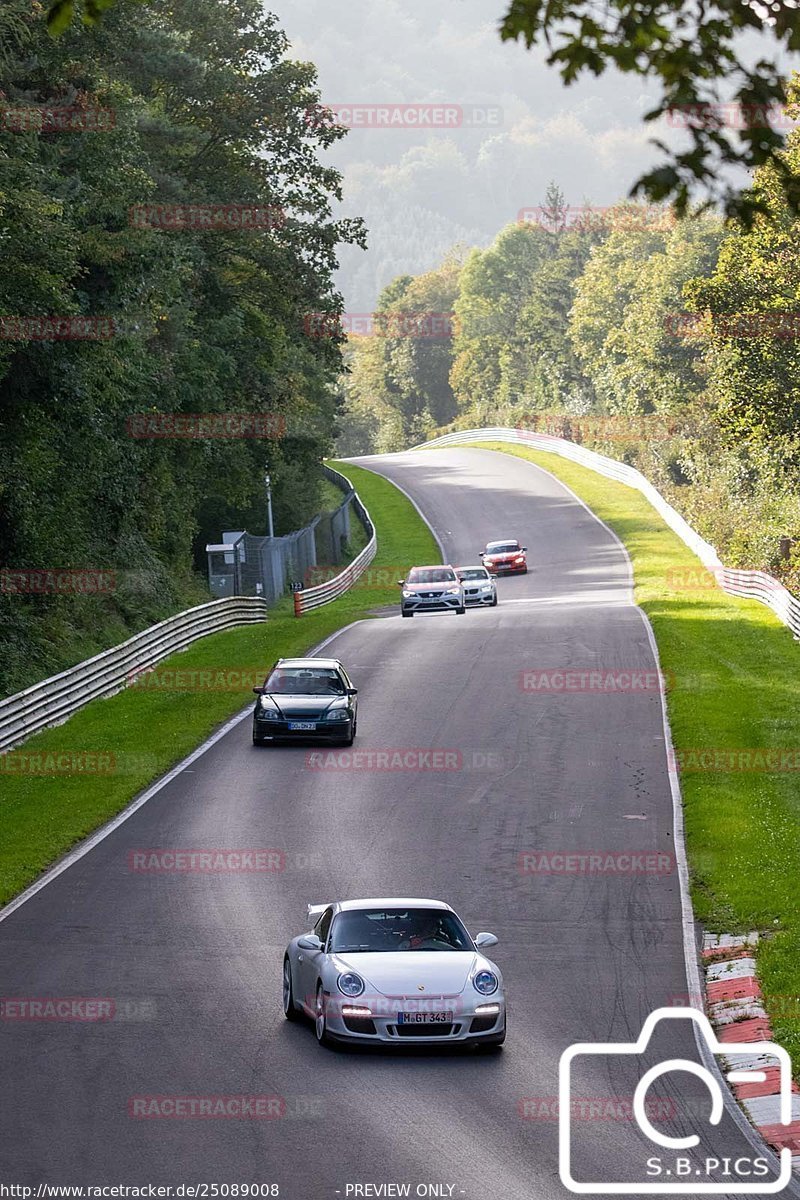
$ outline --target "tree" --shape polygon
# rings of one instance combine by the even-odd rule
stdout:
[[[686,126],[691,146],[677,153],[657,139],[653,143],[665,155],[662,163],[633,183],[630,195],[642,194],[656,202],[673,200],[680,216],[688,209],[692,190],[698,184],[711,200],[719,200],[728,216],[738,216],[748,225],[757,211],[763,211],[762,200],[754,190],[731,183],[723,168],[735,166],[752,170],[770,163],[779,187],[792,211],[800,210],[800,178],[780,153],[784,145],[784,134],[767,120],[766,112],[785,107],[787,96],[781,57],[800,48],[800,25],[794,5],[748,3],[732,0],[618,0],[613,5],[599,6],[588,0],[511,0],[500,29],[503,40],[523,40],[528,47],[545,42],[549,65],[556,67],[567,86],[587,72],[597,77],[610,67],[656,81],[661,87],[660,100],[643,118],[649,123],[671,114]],[[773,56],[750,63],[740,37],[747,30],[771,36],[775,47]],[[736,89],[729,99],[739,106],[739,120],[729,129],[720,110],[720,85]]]
[[[721,221],[713,216],[701,219],[677,223],[667,236],[663,249],[657,249],[640,264],[620,326],[614,337],[614,365],[610,368],[608,383],[613,393],[612,407],[618,412],[637,413],[685,413],[700,397],[706,386],[702,339],[680,337],[681,313],[685,310],[684,287],[693,277],[710,275],[715,266],[723,233]]]
[[[620,337],[625,315],[636,289],[640,274],[652,254],[665,248],[665,233],[640,222],[638,228],[622,221],[611,220],[611,233],[602,244],[594,248],[583,273],[576,283],[576,295],[570,317],[569,338],[582,369],[591,382],[598,399],[611,411],[617,410],[624,399],[620,397],[616,384],[616,373],[625,359],[627,348]]]
[[[530,296],[538,270],[555,251],[556,236],[535,224],[508,226],[500,232],[491,247],[483,251],[474,249],[465,261],[460,280],[460,293],[455,305],[457,331],[453,346],[452,386],[460,410],[484,402],[495,402],[502,380],[515,379],[515,362],[525,352],[515,338],[519,314]]]
[[[337,244],[361,240],[359,225],[330,218],[340,178],[319,160],[319,150],[340,134],[306,124],[305,112],[319,100],[312,67],[286,59],[286,37],[255,0],[157,0],[144,8],[115,7],[88,38],[75,27],[53,42],[34,9],[2,39],[0,98],[9,112],[53,107],[89,114],[99,108],[115,117],[102,131],[0,128],[0,314],[5,320],[47,316],[102,317],[115,335],[99,341],[0,339],[0,563],[7,568],[94,566],[119,570],[120,588],[105,602],[71,597],[0,596],[4,640],[0,688],[48,673],[53,655],[95,636],[104,621],[115,637],[164,615],[194,589],[192,546],[202,567],[204,541],[218,540],[220,529],[207,527],[215,504],[238,517],[237,524],[263,523],[262,473],[268,459],[273,481],[278,532],[303,524],[315,512],[320,457],[331,450],[338,407],[339,339],[308,337],[308,314],[342,307],[331,283]],[[230,440],[143,439],[130,436],[130,417],[137,414],[270,414],[273,436]],[[131,221],[130,209],[150,203],[255,208],[277,216],[262,229],[144,228]],[[62,630],[64,646],[53,650],[53,630]]]
[[[796,468],[800,463],[800,322],[798,311],[800,267],[800,221],[785,201],[778,176],[770,167],[758,173],[754,185],[770,216],[757,218],[750,231],[732,225],[721,247],[716,267],[710,277],[697,277],[686,286],[687,308],[698,314],[698,326],[692,335],[704,348],[709,380],[709,393],[728,444],[748,445],[754,449],[770,445]],[[787,156],[793,169],[800,169],[800,138],[793,134]]]
[[[524,360],[519,364],[520,380],[508,393],[523,396],[525,409],[562,408],[572,411],[583,411],[594,399],[591,384],[583,371],[568,336],[570,314],[575,297],[575,287],[588,262],[593,247],[603,240],[605,233],[602,228],[589,222],[585,227],[565,228],[559,237],[555,254],[543,263],[534,280],[530,296],[519,314],[516,337],[525,350]]]

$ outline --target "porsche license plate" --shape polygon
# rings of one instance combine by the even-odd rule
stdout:
[[[398,1012],[397,1024],[444,1024],[453,1022],[453,1010],[448,1011],[428,1012],[422,1012],[418,1011],[410,1012]]]
[[[316,722],[306,722],[299,721],[292,722],[291,720],[288,724],[288,729],[291,731],[295,731],[299,732],[304,731],[316,731]]]

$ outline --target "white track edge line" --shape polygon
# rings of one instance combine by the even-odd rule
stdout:
[[[673,841],[678,872],[681,907],[681,921],[685,971],[690,998],[702,996],[694,930],[694,916],[690,898],[688,863],[686,851],[682,799],[667,709],[658,645],[648,616],[633,598],[634,571],[631,557],[620,537],[567,485],[551,472],[530,460],[521,459],[555,480],[603,527],[620,547],[628,564],[630,579],[631,603],[642,619],[658,673],[664,743],[673,811]],[[740,1108],[721,1071],[717,1060],[699,1034],[696,1022],[692,1022],[695,1041],[704,1064],[718,1078],[726,1109],[751,1146],[763,1157],[767,1157],[776,1173],[780,1172],[780,1159]],[[800,1186],[792,1180],[782,1193],[800,1196]]]
[[[248,705],[208,738],[198,747],[132,801],[118,814],[81,842],[25,889],[0,909],[0,922],[4,921],[29,900],[83,857],[125,822],[149,800],[252,713],[252,705]],[[359,620],[350,623],[321,641],[309,651],[309,656],[318,653],[339,636],[363,622]]]
[[[355,458],[334,460],[345,463],[350,462],[362,469],[370,472],[390,483],[410,502],[431,533],[437,544],[443,563],[447,562],[447,558],[441,538],[430,521],[414,499],[404,488],[389,477],[371,468],[366,467]],[[408,452],[404,451],[395,454],[403,454]],[[387,455],[384,457],[391,457],[394,455]]]

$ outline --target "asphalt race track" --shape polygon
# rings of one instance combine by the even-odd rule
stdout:
[[[519,459],[476,449],[447,449],[358,461],[400,483],[426,513],[452,562],[472,563],[488,538],[518,537],[529,548],[530,574],[500,580],[497,609],[366,621],[334,638],[327,652],[343,659],[359,690],[359,735],[353,750],[442,749],[459,752],[457,770],[383,770],[309,766],[311,747],[253,748],[245,719],[92,850],[0,923],[2,996],[113,998],[116,1016],[105,1022],[0,1020],[0,1179],[19,1184],[280,1184],[280,1196],[300,1200],[382,1194],[351,1190],[357,1184],[440,1185],[426,1194],[492,1200],[567,1197],[558,1175],[558,1061],[573,1041],[634,1041],[650,1011],[686,996],[679,884],[675,869],[546,873],[540,855],[631,854],[664,864],[674,856],[672,807],[659,690],[526,692],[520,681],[567,669],[653,673],[655,666],[643,616],[632,603],[627,559],[612,535],[551,477]],[[490,929],[501,941],[490,953],[504,971],[510,1011],[508,1039],[502,1053],[320,1049],[309,1024],[289,1025],[280,1007],[282,953],[288,939],[305,928],[305,903],[380,894],[433,896],[451,902],[473,933]],[[659,1152],[628,1118],[575,1120],[575,1170],[584,1180],[639,1180],[646,1157]],[[228,874],[151,874],[129,871],[129,851],[150,848],[275,848],[285,870]],[[676,1105],[674,1127],[702,1139],[690,1158],[754,1155],[754,1150],[727,1112],[716,1131],[707,1122],[708,1094],[691,1076],[662,1084]],[[142,1119],[128,1115],[134,1096],[279,1096],[276,1119]],[[630,1063],[604,1059],[585,1071],[576,1096],[630,1101],[635,1080]],[[658,1053],[698,1059],[689,1021],[680,1021],[661,1036]]]

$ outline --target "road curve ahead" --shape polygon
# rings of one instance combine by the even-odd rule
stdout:
[[[518,537],[529,547],[530,574],[499,581],[500,605],[485,611],[364,621],[335,638],[328,651],[344,660],[361,691],[358,748],[457,751],[454,770],[377,770],[347,754],[315,767],[305,747],[253,748],[247,720],[225,735],[85,856],[0,923],[0,967],[3,997],[106,997],[116,1004],[108,1021],[0,1020],[4,1102],[0,1108],[0,1179],[22,1184],[274,1184],[291,1200],[410,1194],[489,1200],[542,1200],[569,1195],[558,1177],[558,1057],[573,1041],[633,1041],[650,1011],[686,995],[679,885],[674,868],[673,819],[660,701],[645,621],[632,603],[628,563],[615,538],[552,477],[517,458],[475,449],[450,449],[358,460],[404,487],[430,519],[452,561],[474,562],[487,538]],[[436,896],[451,902],[473,932],[489,929],[501,938],[494,955],[506,977],[510,1016],[508,1041],[501,1054],[322,1050],[308,1025],[288,1025],[279,1010],[283,946],[305,926],[305,903],[386,894]],[[654,1150],[627,1113],[638,1074],[630,1059],[602,1057],[575,1070],[574,1171],[581,1180],[638,1180]],[[662,1129],[700,1136],[690,1160],[754,1153],[729,1114],[713,1132],[707,1121],[709,1095],[692,1075],[654,1087]],[[274,848],[282,869],[269,872],[152,874],[129,869],[131,850],[151,848]],[[279,1097],[268,1118],[186,1119],[135,1116],[134,1098],[235,1095]],[[567,670],[650,677],[650,688],[564,690]],[[655,1057],[697,1057],[688,1022],[681,1020],[656,1038]],[[615,870],[587,865],[599,853]]]

